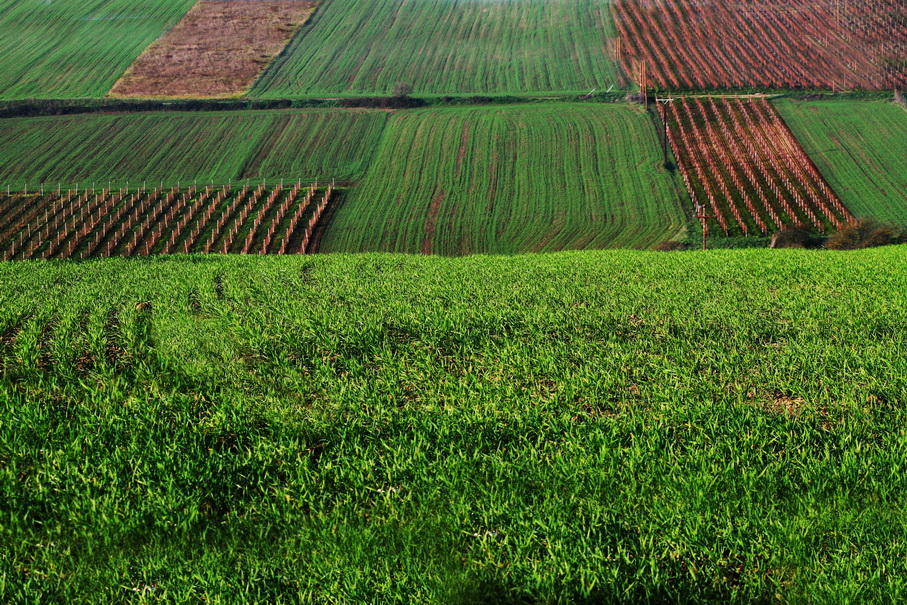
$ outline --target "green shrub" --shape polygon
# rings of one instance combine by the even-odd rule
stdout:
[[[846,226],[829,237],[825,244],[826,248],[838,250],[851,250],[897,244],[907,242],[907,228],[897,226],[891,223],[886,223],[871,219],[862,218],[855,223]]]

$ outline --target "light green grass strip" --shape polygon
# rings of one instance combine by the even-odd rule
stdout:
[[[145,47],[174,25],[196,0],[0,0],[0,99],[103,97]]]
[[[685,221],[679,181],[661,167],[661,155],[653,124],[646,114],[632,106],[550,104],[546,105],[431,109],[395,114],[390,120],[381,148],[362,182],[343,199],[323,240],[324,251],[370,251],[427,252],[439,254],[502,253],[612,247],[650,247],[680,233]]]
[[[153,113],[122,115],[88,115],[0,120],[0,188],[10,184],[13,189],[21,189],[27,182],[34,191],[38,183],[75,183],[138,180],[174,182],[178,179],[219,182],[243,178],[318,178],[355,179],[362,175],[378,143],[388,116],[387,112],[366,110],[288,110],[280,111]]]
[[[870,217],[907,225],[907,112],[895,103],[850,101],[803,101],[779,100],[776,106],[820,171],[851,211],[860,217]]]
[[[253,87],[252,96],[277,97],[328,94],[389,94],[397,83],[409,83],[417,94],[444,93],[519,93],[549,91],[584,91],[618,85],[617,67],[608,52],[608,39],[614,36],[608,1],[602,0],[324,0],[314,16]]]

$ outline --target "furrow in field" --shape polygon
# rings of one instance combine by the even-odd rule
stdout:
[[[651,247],[678,234],[685,223],[683,204],[673,177],[661,167],[657,137],[649,117],[630,106],[555,105],[417,110],[392,116],[379,151],[363,180],[343,197],[322,240],[322,251],[353,251],[376,250],[455,255],[475,253],[509,253],[607,247]]]

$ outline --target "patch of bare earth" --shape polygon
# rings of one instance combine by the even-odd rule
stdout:
[[[437,219],[445,195],[445,191],[439,191],[430,204],[428,215],[424,227],[424,235],[422,240],[420,249],[422,254],[431,254],[434,236],[436,231]]]
[[[316,9],[317,2],[305,0],[265,0],[247,1],[225,0],[199,0],[174,28],[146,49],[110,91],[110,97],[227,97],[240,95],[248,89],[267,65],[285,46]]]
[[[761,408],[767,412],[797,419],[807,413],[819,418],[819,424],[823,429],[830,430],[833,426],[828,407],[822,406],[812,406],[807,404],[803,397],[793,396],[780,391],[776,391],[762,397]]]
[[[770,400],[764,403],[764,407],[767,411],[778,414],[796,418],[800,417],[803,410],[804,400],[802,397],[792,397],[778,393]]]

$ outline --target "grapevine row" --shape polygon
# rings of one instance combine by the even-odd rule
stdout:
[[[298,182],[291,187],[258,185],[236,188],[229,186],[179,189],[95,190],[66,190],[46,194],[24,191],[0,196],[0,256],[4,260],[38,258],[84,258],[98,256],[142,256],[154,253],[226,252],[257,253],[305,253],[313,247],[313,233],[332,199],[333,185],[321,190],[314,183],[306,189]]]
[[[773,107],[764,99],[706,100],[698,97],[690,99],[678,98],[659,106],[668,127],[668,137],[687,187],[696,204],[707,201],[712,213],[725,234],[737,229],[744,235],[769,232],[788,226],[821,230],[840,227],[854,221],[854,217],[828,185]]]
[[[633,0],[616,0],[612,7],[619,36],[616,46],[621,49],[619,58],[627,74],[640,73],[640,65],[645,64],[646,80],[658,87],[676,90],[770,88],[890,90],[907,86],[907,3],[890,0],[734,0],[727,2],[699,2],[695,0],[666,0],[656,3]]]

